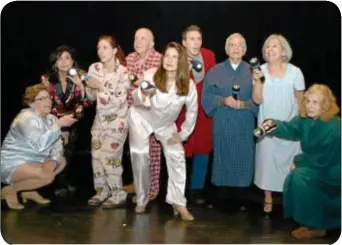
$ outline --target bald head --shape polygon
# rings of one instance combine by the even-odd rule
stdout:
[[[137,30],[135,34],[134,44],[134,48],[136,52],[140,55],[142,55],[146,54],[153,49],[154,45],[154,38],[153,34],[151,30],[147,28],[141,28]]]
[[[151,40],[152,41],[154,41],[154,36],[151,30],[147,28],[141,28],[137,30],[135,34],[135,37],[139,36],[143,36]]]

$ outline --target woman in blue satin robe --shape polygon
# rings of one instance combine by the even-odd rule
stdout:
[[[52,105],[51,98],[46,86],[43,83],[26,88],[24,100],[29,107],[20,111],[20,112],[13,121],[1,147],[1,181],[9,185],[4,187],[1,192],[2,199],[5,199],[8,205],[12,209],[22,209],[25,207],[17,201],[17,192],[21,192],[23,202],[29,199],[41,204],[49,203],[50,201],[40,196],[35,190],[52,182],[57,174],[61,172],[65,165],[65,160],[63,156],[63,148],[61,138],[61,127],[68,127],[77,121],[71,114],[57,119],[54,115],[50,114]]]
[[[214,151],[212,183],[216,186],[229,187],[238,187],[237,191],[242,192],[241,187],[250,187],[254,174],[254,156],[255,146],[253,132],[255,125],[255,120],[258,110],[258,106],[252,101],[253,85],[252,76],[249,64],[242,60],[246,50],[246,43],[241,34],[235,33],[228,37],[226,43],[226,52],[229,57],[227,60],[214,66],[206,75],[202,92],[202,103],[204,111],[213,118],[213,153]],[[237,84],[240,88],[237,99],[233,97],[233,86]]]

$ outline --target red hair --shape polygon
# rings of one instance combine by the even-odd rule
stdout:
[[[119,45],[115,37],[114,37],[110,35],[104,35],[99,37],[98,42],[102,40],[104,40],[108,42],[112,47],[117,49],[116,56],[116,57],[119,61],[121,65],[125,66],[126,64],[125,55],[122,49]]]

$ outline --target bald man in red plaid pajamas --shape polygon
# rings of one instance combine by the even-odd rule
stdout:
[[[161,63],[162,59],[162,55],[154,50],[154,39],[153,34],[148,28],[142,28],[137,30],[135,34],[134,45],[135,52],[129,54],[126,58],[126,66],[128,70],[131,74],[137,75],[139,80],[135,83],[136,87],[141,80],[140,79],[145,71],[153,67],[158,67]],[[153,200],[158,195],[159,191],[159,181],[161,157],[161,147],[160,143],[156,140],[154,136],[151,136],[149,145],[150,151],[150,178],[151,182],[150,191],[150,199]],[[132,103],[132,99],[131,95],[135,87],[133,85],[127,98],[130,106]],[[131,185],[123,188],[128,192],[133,192],[135,187]]]

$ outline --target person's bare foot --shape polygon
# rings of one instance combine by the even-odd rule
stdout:
[[[324,237],[326,234],[326,230],[318,229],[312,229],[303,226],[295,230],[291,233],[293,237],[297,238],[298,239],[306,239],[317,238]]]
[[[123,186],[123,190],[128,193],[134,193],[135,191],[135,189],[134,184],[130,184],[130,185]]]

